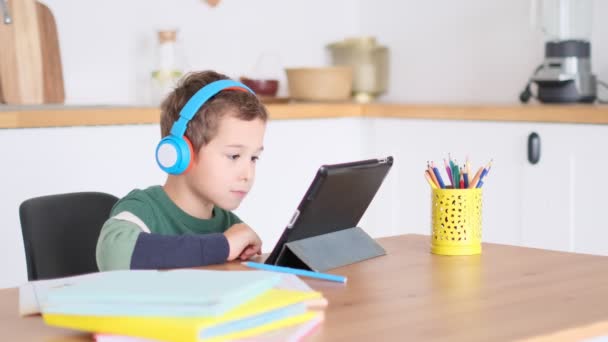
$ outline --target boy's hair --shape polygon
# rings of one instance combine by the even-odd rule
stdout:
[[[204,103],[188,124],[185,135],[190,141],[195,153],[214,138],[217,133],[220,119],[229,112],[239,119],[248,121],[259,119],[267,121],[268,115],[265,107],[253,93],[236,90],[223,90]],[[161,105],[161,115],[160,124],[162,138],[168,136],[173,125],[179,117],[179,113],[186,103],[198,90],[215,81],[229,79],[227,76],[213,71],[203,71],[186,74],[178,83],[176,87],[164,100]]]

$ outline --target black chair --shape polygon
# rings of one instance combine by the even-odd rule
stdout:
[[[79,192],[44,196],[28,199],[20,205],[19,211],[27,265],[28,280],[48,279],[89,273],[98,271],[95,252],[97,240],[101,229],[108,217],[113,206],[119,198],[109,194],[97,192]]]

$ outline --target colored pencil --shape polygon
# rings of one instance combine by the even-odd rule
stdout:
[[[476,173],[473,179],[470,183],[469,186],[469,188],[476,188],[477,184],[479,181],[481,175],[484,169],[484,167],[480,167],[478,171]]]
[[[437,189],[438,188],[436,184],[433,181],[430,175],[428,170],[425,170],[424,177],[425,175],[425,178],[433,189]]]

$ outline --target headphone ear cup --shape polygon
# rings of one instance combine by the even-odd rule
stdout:
[[[171,174],[178,175],[184,173],[187,169],[191,162],[191,149],[189,146],[190,144],[186,137],[173,137],[174,140],[177,146],[178,152],[177,162],[174,169],[172,170]]]
[[[178,159],[178,154],[177,147],[173,141],[172,136],[168,136],[160,140],[158,144],[156,149],[155,154],[156,161],[159,167],[165,172],[170,173],[177,163]]]
[[[183,136],[183,139],[187,145],[189,152],[189,157],[187,163],[187,165],[183,173],[187,173],[192,167],[193,166],[195,157],[192,143],[191,142],[186,136]]]
[[[167,136],[160,141],[156,150],[156,157],[157,163],[162,170],[170,174],[177,175],[183,173],[188,167],[191,161],[192,149],[190,142],[185,140],[181,137]]]

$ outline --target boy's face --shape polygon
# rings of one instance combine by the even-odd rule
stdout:
[[[265,130],[265,122],[260,119],[249,121],[241,120],[227,112],[220,120],[216,136],[207,144],[202,146],[196,156],[193,167],[186,175],[191,189],[204,205],[210,203],[227,210],[235,210],[254,184],[256,162],[263,149],[263,142]]]

